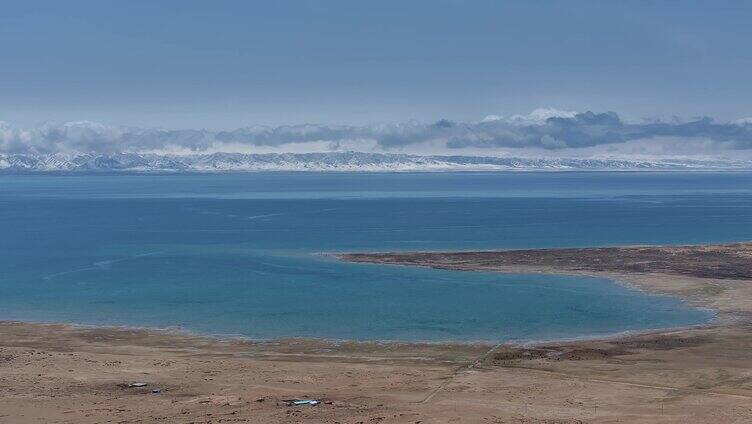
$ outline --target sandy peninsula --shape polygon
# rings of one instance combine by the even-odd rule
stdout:
[[[718,313],[714,323],[702,327],[617,336],[601,340],[557,342],[523,345],[366,343],[289,340],[263,342],[218,339],[153,330],[78,327],[55,324],[0,322],[0,423],[463,423],[752,423],[752,243],[707,246],[637,247],[470,252],[338,254],[341,260],[432,267],[473,271],[580,273],[610,277],[647,291],[679,296],[699,307],[711,307]],[[318,405],[289,406],[289,399],[317,399]],[[141,387],[128,387],[134,383],[147,383]]]

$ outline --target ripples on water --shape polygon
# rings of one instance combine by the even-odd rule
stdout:
[[[459,272],[414,268],[341,263],[315,253],[342,251],[477,249],[721,242],[752,239],[752,173],[604,173],[312,174],[284,174],[24,176],[0,176],[0,318],[183,328],[213,334],[236,334],[259,338],[298,336],[356,339],[445,340],[523,340],[585,336],[704,322],[710,314],[682,307],[678,300],[635,292],[605,280],[580,277]]]

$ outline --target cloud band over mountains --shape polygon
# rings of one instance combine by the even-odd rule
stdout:
[[[0,154],[17,154],[94,153],[105,154],[128,152],[174,152],[199,153],[230,150],[251,152],[272,150],[285,151],[293,145],[299,151],[335,151],[350,150],[398,152],[408,149],[419,152],[422,146],[439,146],[448,152],[472,149],[479,151],[531,149],[555,154],[559,151],[574,151],[623,145],[636,142],[648,145],[654,140],[673,140],[663,147],[682,153],[685,145],[702,145],[704,153],[752,150],[752,119],[718,123],[709,117],[683,121],[625,122],[614,112],[600,113],[589,112],[579,113],[542,109],[528,115],[505,118],[492,116],[478,122],[458,122],[443,120],[428,124],[414,122],[360,126],[324,125],[256,126],[229,131],[144,129],[110,126],[86,121],[44,125],[29,129],[17,128],[0,121]]]

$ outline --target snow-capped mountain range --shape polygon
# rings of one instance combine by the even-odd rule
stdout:
[[[752,169],[752,161],[677,159],[638,160],[626,159],[530,158],[463,156],[429,156],[397,154],[350,152],[327,152],[323,153],[283,153],[257,154],[223,153],[187,155],[173,155],[130,153],[106,154],[56,154],[42,155],[20,154],[0,154],[0,173],[75,172],[237,172],[268,171],[348,171],[385,172],[428,171],[493,171],[516,170],[701,170],[724,169]]]

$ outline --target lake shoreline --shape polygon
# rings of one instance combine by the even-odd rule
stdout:
[[[625,283],[637,289],[686,299],[692,306],[714,309],[718,314],[711,324],[688,328],[656,330],[582,340],[545,341],[526,343],[389,343],[288,339],[255,341],[143,329],[8,322],[0,322],[0,411],[18,421],[37,419],[49,422],[96,422],[103,419],[191,422],[211,421],[308,422],[482,422],[490,417],[508,421],[561,420],[653,422],[747,422],[752,416],[752,301],[752,280],[709,277],[661,273],[633,273],[553,267],[542,262],[537,267],[504,265],[503,272],[551,272],[604,277]],[[689,250],[717,249],[746,255],[748,243],[730,245],[698,246]],[[291,398],[315,398],[325,402],[316,407],[289,407],[284,400]],[[144,381],[145,388],[128,388],[126,384]]]
[[[720,244],[676,245],[661,246],[645,245],[611,247],[489,250],[448,252],[430,251],[355,253],[334,253],[329,255],[345,262],[413,266],[468,272],[478,271],[508,273],[574,275],[607,279],[630,288],[652,294],[673,296],[682,299],[692,306],[716,311],[714,322],[734,321],[752,311],[752,307],[746,305],[746,299],[724,299],[725,303],[719,303],[722,292],[737,285],[752,281],[752,267],[748,266],[752,258],[752,242],[737,242]]]

